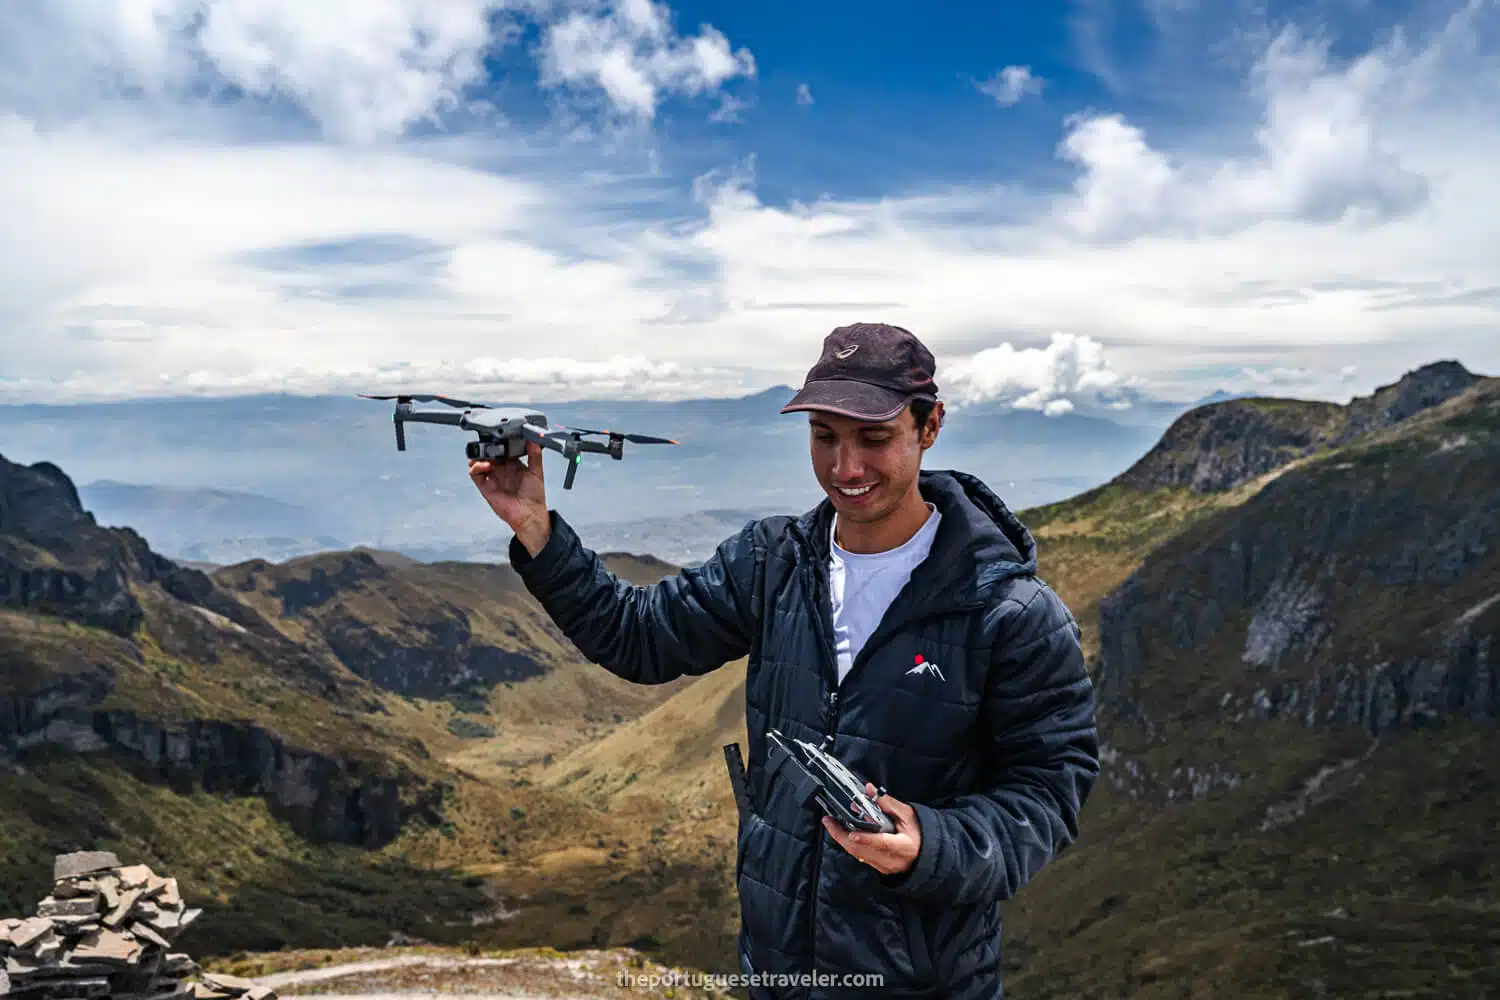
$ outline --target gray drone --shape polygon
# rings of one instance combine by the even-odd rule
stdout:
[[[559,451],[568,462],[563,489],[572,489],[581,453],[607,454],[616,461],[622,459],[625,441],[641,444],[679,444],[676,440],[639,434],[549,425],[545,415],[537,410],[500,407],[488,403],[468,401],[435,394],[359,395],[363,398],[396,401],[394,420],[397,450],[406,449],[404,422],[422,422],[456,426],[477,433],[478,439],[467,443],[466,454],[470,460],[505,460],[525,456],[529,442]],[[437,401],[464,412],[458,413],[441,410],[413,410],[414,402]],[[586,436],[607,435],[607,442],[583,440]]]

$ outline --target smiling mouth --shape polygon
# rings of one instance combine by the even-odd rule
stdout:
[[[873,489],[874,484],[870,484],[865,486],[855,488],[837,487],[836,488],[840,494],[850,497],[856,497],[865,495]]]

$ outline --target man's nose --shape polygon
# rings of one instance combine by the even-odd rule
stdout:
[[[837,454],[834,472],[837,480],[841,482],[848,482],[857,480],[864,473],[864,465],[860,451],[857,447],[845,444],[840,446]]]

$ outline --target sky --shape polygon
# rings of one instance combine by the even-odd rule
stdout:
[[[1087,399],[1195,399],[1219,390],[1346,400],[1439,358],[1500,374],[1500,200],[1490,179],[1500,163],[1500,0],[1070,0],[1053,4],[621,0],[9,0],[0,6],[0,388],[9,402],[81,402],[154,396],[435,391],[514,399],[728,396],[801,381],[831,328],[858,320],[903,324],[934,350],[941,392],[955,404],[995,400],[1056,415]]]

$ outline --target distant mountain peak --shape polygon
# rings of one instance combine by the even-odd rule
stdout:
[[[795,394],[798,390],[794,387],[784,384],[779,384],[748,394],[743,399],[752,400],[766,398],[774,398],[778,399],[787,398]]]
[[[146,540],[131,528],[103,528],[82,505],[74,481],[57,465],[45,461],[26,466],[0,457],[0,537],[15,543],[0,548],[0,605],[42,612],[130,636],[146,615],[132,585],[157,584],[172,598],[217,614],[247,630],[267,634],[275,631],[252,611],[218,592],[205,574],[178,564],[152,550]]]
[[[1198,492],[1217,492],[1233,488],[1324,448],[1342,446],[1360,437],[1393,426],[1465,392],[1482,379],[1455,361],[1443,360],[1411,370],[1398,380],[1346,404],[1278,397],[1246,397],[1220,400],[1196,407],[1178,418],[1149,452],[1116,480],[1139,489],[1186,486]]]
[[[0,454],[0,535],[9,534],[29,537],[38,534],[49,537],[66,530],[75,522],[85,520],[92,524],[92,517],[84,510],[77,488],[69,476],[54,463],[43,461],[28,465],[11,462]]]
[[[1203,406],[1237,399],[1258,398],[1259,394],[1252,392],[1233,392],[1220,388],[1197,401],[1194,405]]]

